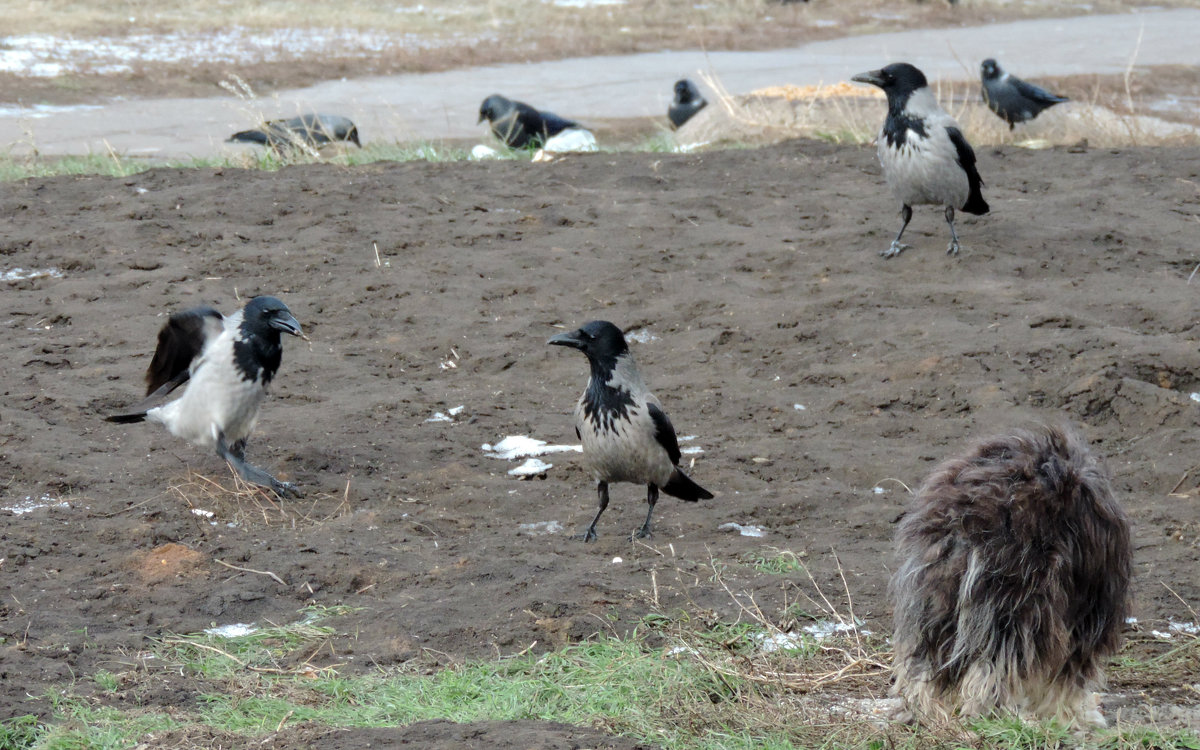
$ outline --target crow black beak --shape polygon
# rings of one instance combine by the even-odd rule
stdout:
[[[883,85],[883,77],[882,70],[878,70],[857,74],[851,78],[852,81],[864,83],[880,87]]]
[[[290,334],[294,336],[304,337],[300,324],[290,313],[283,312],[271,318],[270,323],[271,327]]]
[[[477,121],[477,124],[481,124],[486,118],[485,114],[481,112]]]
[[[579,334],[579,330],[574,332],[559,334],[554,336],[547,341],[547,345],[556,345],[565,346],[582,350],[584,349],[585,345]]]

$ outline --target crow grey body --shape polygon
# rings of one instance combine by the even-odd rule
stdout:
[[[982,96],[985,102],[991,110],[1008,123],[1011,130],[1015,128],[1015,124],[1033,119],[1044,110],[1056,104],[1068,101],[1068,98],[1055,95],[1041,88],[1026,82],[1002,70],[994,59],[988,58],[981,63]]]
[[[255,426],[265,393],[281,362],[281,332],[302,336],[301,328],[286,306],[274,297],[256,297],[244,309],[225,318],[212,308],[197,308],[172,315],[161,331],[154,357],[147,373],[147,398],[129,410],[107,418],[116,423],[135,423],[146,419],[161,423],[174,435],[203,448],[212,449],[229,462],[244,479],[274,490],[281,495],[299,495],[293,487],[244,462],[245,443]],[[186,383],[182,396],[162,405],[162,399]]]
[[[550,138],[567,129],[583,127],[578,123],[558,116],[550,112],[540,111],[525,103],[508,99],[498,93],[488,97],[481,103],[478,122],[489,121],[493,134],[511,148],[523,148],[530,145],[541,146]]]
[[[335,115],[310,113],[284,120],[268,121],[259,128],[235,133],[227,140],[262,144],[277,151],[295,148],[298,144],[315,149],[336,141],[350,142],[362,148],[356,125],[347,118]]]
[[[613,323],[594,320],[576,331],[551,338],[548,343],[580,349],[588,358],[591,372],[587,387],[576,406],[574,414],[576,431],[582,443],[583,461],[597,482],[598,511],[586,531],[579,537],[588,542],[596,538],[596,525],[609,502],[608,483],[627,482],[647,485],[648,512],[645,521],[635,535],[640,538],[651,536],[651,519],[660,489],[670,495],[691,502],[714,497],[678,470],[681,455],[674,429],[657,399],[648,389],[638,371],[621,331]]]
[[[674,84],[674,99],[668,109],[668,117],[674,129],[681,126],[708,104],[694,83],[688,79],[681,79]]]
[[[955,208],[977,215],[988,213],[989,208],[981,193],[982,181],[977,171],[975,155],[955,120],[939,106],[921,71],[906,63],[896,63],[879,70],[854,76],[853,80],[878,86],[887,94],[888,112],[878,137],[877,151],[891,193],[902,203],[903,226],[889,248],[880,253],[885,257],[893,257],[908,248],[899,241],[911,218],[913,205],[943,205],[952,236],[947,252],[954,255],[960,250],[954,223]]]

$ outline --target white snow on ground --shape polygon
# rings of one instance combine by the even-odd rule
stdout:
[[[225,63],[230,64],[285,61],[314,56],[368,56],[391,50],[424,50],[460,44],[464,41],[483,41],[485,37],[469,37],[451,34],[440,37],[347,29],[285,29],[261,31],[236,27],[212,32],[181,32],[161,34],[132,34],[127,36],[80,38],[45,35],[27,35],[0,37],[0,72],[32,77],[52,77],[70,73],[114,74],[132,72],[138,65],[164,63]]]

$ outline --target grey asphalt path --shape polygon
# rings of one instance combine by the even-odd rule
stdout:
[[[222,142],[231,132],[251,126],[258,117],[292,116],[310,110],[346,115],[358,122],[364,140],[408,141],[479,136],[485,142],[486,126],[476,125],[478,104],[486,95],[499,92],[578,120],[664,115],[674,81],[681,76],[697,77],[701,71],[716,77],[729,92],[742,93],[772,85],[833,83],[894,60],[906,60],[920,66],[931,79],[976,80],[978,61],[991,55],[1022,77],[1092,73],[1121,74],[1133,59],[1139,65],[1200,64],[1200,9],[1172,9],[1060,19],[1031,20],[969,28],[908,31],[819,41],[788,49],[752,52],[668,52],[493,66],[444,72],[331,81],[247,103],[230,97],[123,101],[96,108],[42,114],[0,113],[0,143],[16,155],[35,149],[44,154],[110,153],[165,158],[207,157],[248,147]]]

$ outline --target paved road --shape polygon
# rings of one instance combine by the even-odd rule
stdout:
[[[911,31],[821,41],[789,49],[754,52],[671,52],[494,66],[428,74],[413,74],[326,82],[308,88],[286,91],[252,104],[228,97],[124,101],[97,108],[45,113],[39,117],[0,111],[0,142],[18,154],[35,146],[42,154],[116,153],[167,158],[204,157],[243,147],[223,143],[227,134],[251,125],[259,115],[286,116],[313,110],[344,114],[358,121],[364,140],[433,140],[484,135],[484,126],[476,125],[478,103],[489,93],[500,92],[577,119],[663,115],[674,79],[706,71],[718,78],[727,90],[735,93],[786,83],[801,85],[842,81],[855,73],[901,59],[915,63],[932,78],[974,79],[980,59],[993,55],[1025,77],[1082,73],[1121,73],[1134,58],[1138,65],[1200,64],[1200,9],[1178,9],[1060,19],[1034,20],[967,28]]]

